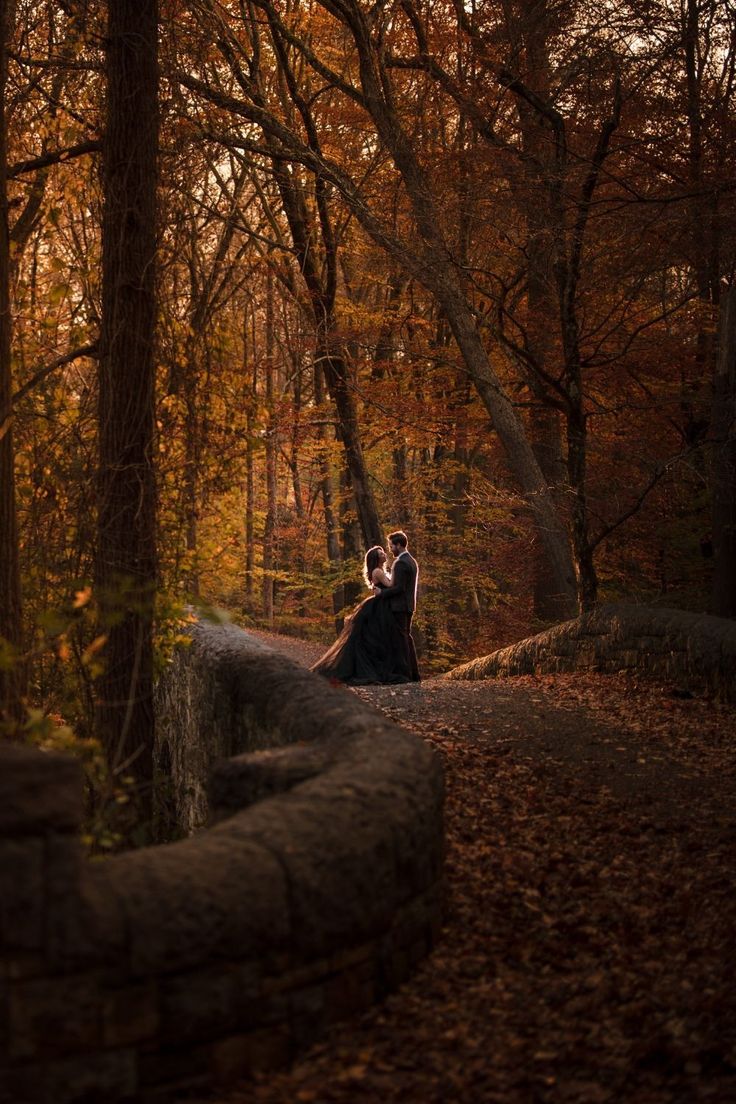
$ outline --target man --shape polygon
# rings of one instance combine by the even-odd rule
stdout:
[[[394,559],[391,574],[392,586],[377,591],[376,597],[389,602],[391,611],[396,620],[403,643],[402,665],[406,666],[406,678],[417,683],[420,679],[415,648],[411,632],[411,623],[416,604],[416,598],[418,578],[418,565],[408,550],[408,540],[404,531],[397,531],[387,536]]]

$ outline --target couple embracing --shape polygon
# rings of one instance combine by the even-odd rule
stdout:
[[[370,548],[364,558],[364,580],[374,593],[362,602],[348,619],[336,641],[312,669],[323,676],[352,685],[383,684],[397,684],[419,681],[417,659],[411,632],[411,623],[416,604],[418,565],[409,552],[406,534],[402,530],[389,534],[388,540],[393,558],[390,574],[386,572],[387,554],[380,545]]]

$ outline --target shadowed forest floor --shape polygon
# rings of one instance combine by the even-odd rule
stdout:
[[[304,1054],[290,1072],[263,1074],[218,1099],[219,1104],[453,1104],[732,1104],[736,1099],[736,988],[733,975],[736,940],[736,709],[700,699],[678,698],[676,689],[628,676],[562,675],[462,683],[431,679],[416,687],[335,688],[334,693],[356,693],[435,746],[443,759],[447,782],[447,913],[440,943],[405,985],[382,1005],[332,1031],[330,1039]],[[320,654],[320,646],[258,633],[297,662],[310,663]]]

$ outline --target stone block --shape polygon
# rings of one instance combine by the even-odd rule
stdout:
[[[9,951],[4,960],[4,969],[8,980],[17,980],[45,976],[48,972],[48,964],[44,955],[33,951],[22,951]]]
[[[46,1068],[45,1082],[46,1100],[49,1104],[77,1104],[81,1101],[109,1104],[116,1101],[129,1101],[135,1098],[138,1086],[137,1057],[134,1050],[116,1050],[82,1055],[62,1061],[50,1063]]]
[[[298,990],[290,994],[289,1005],[289,1017],[293,1042],[297,1050],[306,1049],[318,1040],[324,1033],[328,1022],[327,1009],[326,985],[317,985]]]
[[[285,1021],[288,1014],[288,994],[283,991],[264,993],[260,981],[259,970],[251,964],[235,964],[230,966],[211,966],[199,971],[185,973],[163,980],[161,986],[161,1035],[166,1042],[206,1039]]]
[[[9,1056],[14,1059],[25,1059],[61,1055],[80,1050],[92,1050],[101,1045],[102,993],[99,979],[93,975],[44,978],[12,983],[9,988]]]
[[[83,791],[81,767],[75,759],[4,741],[0,746],[0,836],[38,835],[48,831],[75,831],[81,822],[83,813]]]
[[[381,955],[377,977],[378,993],[382,995],[395,989],[408,978],[410,971],[410,962],[408,954],[405,950],[392,948],[389,944],[384,949]]]
[[[104,992],[102,1011],[102,1028],[103,1044],[107,1047],[125,1047],[156,1037],[159,1031],[159,1011],[158,988],[154,982],[146,982],[119,988],[106,988]]]
[[[210,1044],[204,1043],[197,1045],[191,1043],[184,1046],[162,1047],[141,1052],[139,1057],[138,1072],[139,1090],[166,1090],[165,1097],[178,1087],[194,1087],[207,1085],[211,1077]]]
[[[75,870],[76,858],[72,852],[65,859],[56,847],[50,866],[48,905],[46,920],[46,948],[49,965],[55,971],[74,972],[125,962],[127,947],[124,913],[117,893],[111,862],[90,863],[82,858],[76,884],[67,883],[65,891],[62,875],[65,868],[70,871]]]
[[[216,1081],[228,1082],[256,1071],[264,1071],[281,1068],[289,1064],[293,1051],[293,1047],[290,1032],[286,1024],[226,1038],[214,1044],[211,1049],[212,1072]]]
[[[422,940],[428,949],[431,942],[433,929],[439,922],[441,914],[441,897],[442,887],[438,885],[429,892],[414,899],[398,912],[383,944],[397,948],[407,948]]]
[[[243,830],[278,854],[287,874],[290,888],[291,936],[293,954],[301,959],[326,957],[334,948],[354,941],[388,926],[397,898],[403,892],[396,866],[394,830],[385,804],[376,798],[373,806],[359,793],[306,793],[302,786],[299,797],[293,793],[273,802],[263,802],[244,814]],[[322,780],[317,778],[309,786],[319,786]]]
[[[238,756],[216,763],[211,773],[208,790],[209,806],[213,817],[227,816],[258,801],[287,791],[322,772],[334,761],[335,753],[330,748],[319,745],[310,744],[283,748],[271,748],[248,755]]]
[[[14,1068],[0,1066],[0,1104],[48,1104],[54,1104],[46,1096],[45,1074],[42,1066],[38,1064]]]
[[[364,966],[342,971],[327,982],[325,989],[325,996],[327,1011],[330,1022],[341,1020],[367,1009],[377,999],[377,978],[372,968]]]
[[[332,972],[331,959],[321,958],[296,968],[285,966],[277,973],[271,974],[261,982],[260,991],[263,995],[269,995],[289,992],[308,985],[327,976]]]
[[[338,951],[330,957],[327,963],[328,968],[326,973],[331,974],[336,973],[348,968],[372,962],[376,952],[377,946],[376,940],[355,947],[351,947]]]
[[[6,948],[30,950],[41,948],[43,944],[45,895],[44,890],[44,841],[40,838],[22,837],[18,839],[0,839],[0,940]]]
[[[143,976],[161,971],[176,972],[215,960],[245,958],[252,960],[289,946],[289,908],[285,875],[281,864],[266,847],[238,835],[233,825],[245,812],[202,835],[163,847],[152,848],[116,857],[106,864],[125,918],[130,941],[130,967],[135,975]]]

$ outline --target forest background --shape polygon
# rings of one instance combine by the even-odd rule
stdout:
[[[5,719],[42,739],[83,743],[96,732],[120,760],[120,729],[145,730],[153,673],[178,639],[186,603],[225,608],[240,621],[327,642],[359,593],[364,549],[403,527],[422,568],[417,632],[426,673],[491,650],[603,601],[623,599],[736,616],[735,272],[736,268],[736,11],[719,0],[406,0],[368,4],[352,0],[117,0],[18,0],[2,4],[0,223],[0,662]],[[121,296],[134,285],[143,312],[120,313]],[[124,509],[110,487],[123,471],[130,475]],[[130,622],[135,627],[117,660],[114,643]]]

